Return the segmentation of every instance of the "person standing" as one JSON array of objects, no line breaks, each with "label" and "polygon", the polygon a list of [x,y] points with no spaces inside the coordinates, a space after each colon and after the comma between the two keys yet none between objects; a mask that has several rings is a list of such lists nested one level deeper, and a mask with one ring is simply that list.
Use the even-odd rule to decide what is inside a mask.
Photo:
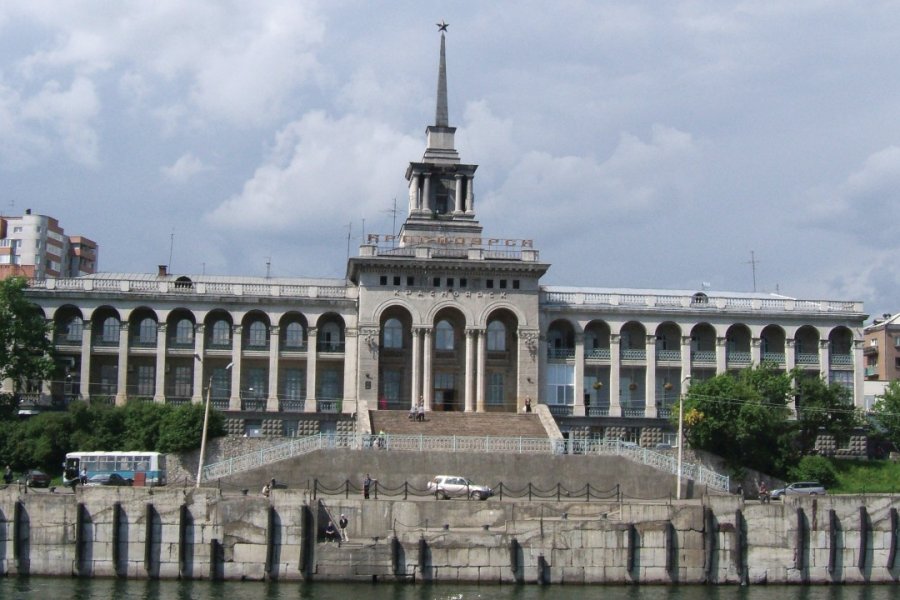
[{"label": "person standing", "polygon": [[86,468],[82,468],[81,473],[80,480],[81,478],[81,483],[83,486],[87,484],[88,478],[87,472]]},{"label": "person standing", "polygon": [[346,529],[349,523],[348,519],[345,514],[341,513],[339,520],[339,523],[338,523],[341,536],[341,540],[345,542],[350,541],[347,534]]},{"label": "person standing", "polygon": [[10,465],[7,465],[4,474],[4,482],[7,484],[11,484],[13,480],[13,473]]},{"label": "person standing", "polygon": [[371,485],[373,481],[367,472],[363,481],[363,491],[364,499],[370,499],[370,491]]},{"label": "person standing", "polygon": [[530,397],[526,397],[524,405],[524,412],[528,413],[532,413],[531,399]]}]

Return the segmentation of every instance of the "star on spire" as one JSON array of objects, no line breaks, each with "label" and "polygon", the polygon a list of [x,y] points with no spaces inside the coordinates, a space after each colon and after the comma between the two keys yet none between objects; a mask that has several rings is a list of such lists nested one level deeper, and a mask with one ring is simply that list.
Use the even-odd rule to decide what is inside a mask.
[{"label": "star on spire", "polygon": [[449,27],[449,24],[444,21],[443,18],[441,22],[435,25],[439,28],[439,32],[447,32],[447,28]]}]

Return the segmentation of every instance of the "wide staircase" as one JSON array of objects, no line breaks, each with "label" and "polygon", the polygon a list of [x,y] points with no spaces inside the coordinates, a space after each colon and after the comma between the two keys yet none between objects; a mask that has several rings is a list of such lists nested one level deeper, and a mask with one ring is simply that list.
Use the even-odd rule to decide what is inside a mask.
[{"label": "wide staircase", "polygon": [[548,435],[537,414],[437,412],[426,412],[424,422],[409,418],[407,411],[380,410],[370,412],[372,434],[403,435],[446,436],[475,437],[480,436],[502,437],[547,438]]}]

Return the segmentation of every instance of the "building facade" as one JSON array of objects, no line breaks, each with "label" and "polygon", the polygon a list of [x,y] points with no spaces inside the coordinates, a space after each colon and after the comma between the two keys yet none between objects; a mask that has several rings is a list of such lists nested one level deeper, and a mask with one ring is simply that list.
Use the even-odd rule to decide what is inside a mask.
[{"label": "building facade", "polygon": [[95,273],[97,269],[98,247],[94,241],[82,236],[67,236],[56,219],[48,216],[32,214],[31,210],[27,209],[24,215],[15,217],[0,216],[0,278],[18,275],[36,279],[70,277],[77,277]]},{"label": "building facade", "polygon": [[527,400],[548,405],[564,433],[623,438],[644,444],[666,442],[671,408],[688,382],[766,362],[787,370],[797,367],[849,387],[857,404],[863,397],[862,303],[853,301],[803,300],[770,294],[543,286],[540,279],[548,270],[532,240],[485,235],[476,212],[475,177],[477,165],[461,163],[448,117],[444,37],[442,32],[435,123],[427,128],[425,155],[405,169],[409,192],[407,215],[399,235],[370,234],[348,264],[345,280],[247,278],[158,274],[96,274],[73,278],[37,277],[28,293],[52,324],[59,368],[39,399],[62,404],[73,398],[120,404],[136,398],[168,403],[201,402],[207,394],[215,407],[225,411],[231,433],[293,435],[353,427],[351,416],[370,410],[408,409],[421,401],[427,411],[518,412]]}]

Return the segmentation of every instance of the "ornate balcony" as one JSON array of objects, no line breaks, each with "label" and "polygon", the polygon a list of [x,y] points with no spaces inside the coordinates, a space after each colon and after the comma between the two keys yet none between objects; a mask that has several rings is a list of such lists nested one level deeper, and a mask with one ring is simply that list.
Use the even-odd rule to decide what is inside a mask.
[{"label": "ornate balcony", "polygon": [[593,348],[585,350],[585,358],[590,359],[610,360],[611,356],[610,348]]},{"label": "ornate balcony", "polygon": [[548,359],[563,359],[574,358],[575,354],[575,348],[548,348]]},{"label": "ornate balcony", "polygon": [[626,360],[631,360],[642,361],[646,359],[646,349],[622,348],[620,350],[620,355],[621,359]]},{"label": "ornate balcony", "polygon": [[657,361],[663,361],[676,362],[680,361],[681,355],[680,350],[670,350],[656,349],[656,357]]}]

